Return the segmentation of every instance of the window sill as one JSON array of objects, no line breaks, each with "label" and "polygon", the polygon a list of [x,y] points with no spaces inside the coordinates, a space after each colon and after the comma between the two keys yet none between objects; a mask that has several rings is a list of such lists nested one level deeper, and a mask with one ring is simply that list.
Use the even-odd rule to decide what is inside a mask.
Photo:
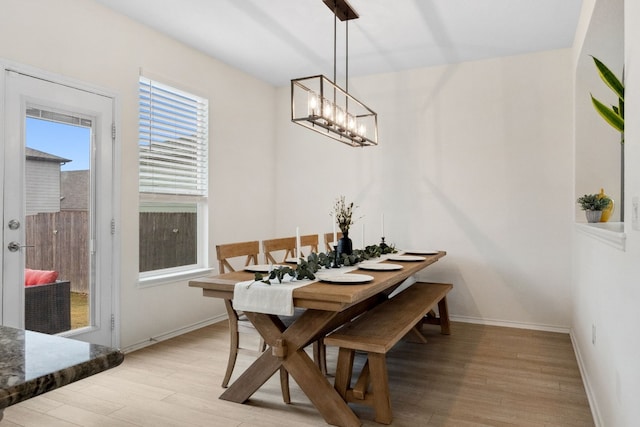
[{"label": "window sill", "polygon": [[576,223],[576,228],[579,232],[592,237],[624,252],[626,248],[626,235],[624,231],[624,222],[608,222],[606,223]]},{"label": "window sill", "polygon": [[138,278],[138,287],[143,288],[157,286],[175,282],[193,279],[209,275],[215,270],[212,268],[201,268],[192,270],[155,275],[151,277]]}]

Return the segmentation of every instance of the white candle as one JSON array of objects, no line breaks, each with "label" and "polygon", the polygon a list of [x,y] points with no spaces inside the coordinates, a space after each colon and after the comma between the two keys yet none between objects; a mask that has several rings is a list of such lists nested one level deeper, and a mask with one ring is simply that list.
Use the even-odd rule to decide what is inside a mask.
[{"label": "white candle", "polygon": [[337,244],[337,240],[336,223],[336,217],[334,212],[333,217],[333,243],[336,244]]},{"label": "white candle", "polygon": [[296,255],[298,258],[301,257],[302,252],[301,251],[301,244],[299,227],[296,227]]},{"label": "white candle", "polygon": [[361,247],[364,251],[365,247],[365,226],[363,222],[362,227],[362,245]]},{"label": "white candle", "polygon": [[382,213],[381,216],[381,237],[385,237],[384,226],[384,213]]}]

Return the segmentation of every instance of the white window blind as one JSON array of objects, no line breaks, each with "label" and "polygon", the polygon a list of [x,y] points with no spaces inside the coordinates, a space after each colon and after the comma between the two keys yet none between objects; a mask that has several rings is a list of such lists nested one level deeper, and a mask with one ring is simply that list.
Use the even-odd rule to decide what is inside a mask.
[{"label": "white window blind", "polygon": [[208,132],[208,100],[170,87],[140,76],[139,85],[139,191],[145,193],[156,193],[176,195],[207,196]]}]

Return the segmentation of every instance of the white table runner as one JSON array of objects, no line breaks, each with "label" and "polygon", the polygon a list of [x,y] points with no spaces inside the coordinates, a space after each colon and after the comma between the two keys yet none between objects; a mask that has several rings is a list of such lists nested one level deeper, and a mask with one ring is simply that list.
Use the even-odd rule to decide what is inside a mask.
[{"label": "white table runner", "polygon": [[[252,280],[236,283],[234,289],[233,305],[236,310],[287,316],[292,316],[294,313],[294,307],[292,294],[295,289],[317,282],[319,279],[311,280],[291,280],[290,276],[286,275],[282,283],[278,283],[277,279],[271,280],[269,284]],[[358,269],[357,265],[346,267],[324,269],[320,269],[318,273],[325,274],[344,274]],[[381,257],[380,261],[385,260]],[[263,276],[267,278],[268,274]]]},{"label": "white table runner", "polygon": [[233,305],[236,310],[287,316],[292,316],[294,312],[293,298],[292,295],[294,289],[307,285],[316,281],[307,279],[298,281],[284,280],[281,284],[274,279],[272,284],[268,284],[261,281],[250,280],[237,283],[234,288],[234,294]]}]

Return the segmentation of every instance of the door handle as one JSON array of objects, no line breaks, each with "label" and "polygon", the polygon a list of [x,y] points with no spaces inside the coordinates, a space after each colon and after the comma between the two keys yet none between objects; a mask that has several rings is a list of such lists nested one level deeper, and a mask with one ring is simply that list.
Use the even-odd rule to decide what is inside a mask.
[{"label": "door handle", "polygon": [[22,248],[29,247],[36,247],[33,245],[21,245],[17,242],[13,241],[9,243],[8,246],[9,251],[14,252],[18,251]]}]

